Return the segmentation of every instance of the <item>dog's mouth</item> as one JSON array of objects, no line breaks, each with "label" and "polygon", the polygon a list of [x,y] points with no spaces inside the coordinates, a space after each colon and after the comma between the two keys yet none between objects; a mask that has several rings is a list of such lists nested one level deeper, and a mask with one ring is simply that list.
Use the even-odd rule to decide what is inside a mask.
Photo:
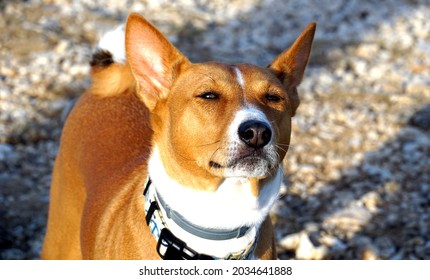
[{"label": "dog's mouth", "polygon": [[220,164],[214,161],[210,161],[209,164],[210,167],[216,169],[220,169],[224,167]]},{"label": "dog's mouth", "polygon": [[219,169],[220,168],[233,168],[239,164],[243,163],[244,162],[252,163],[261,159],[265,157],[264,156],[263,152],[259,151],[254,151],[252,152],[243,154],[236,157],[231,157],[223,166],[221,163],[214,161],[210,161],[210,163],[209,163],[211,167]]},{"label": "dog's mouth", "polygon": [[269,176],[278,165],[278,161],[276,156],[272,153],[267,151],[259,150],[252,151],[248,151],[231,156],[225,157],[218,161],[214,160],[209,161],[209,166],[211,171],[215,173],[224,177],[254,177],[263,178]]}]

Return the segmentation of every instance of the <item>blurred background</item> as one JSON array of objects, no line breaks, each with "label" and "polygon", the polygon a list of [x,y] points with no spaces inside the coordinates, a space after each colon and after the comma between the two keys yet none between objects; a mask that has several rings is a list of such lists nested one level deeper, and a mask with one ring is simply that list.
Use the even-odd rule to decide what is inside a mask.
[{"label": "blurred background", "polygon": [[0,259],[38,259],[45,228],[52,166],[57,150],[65,111],[89,84],[89,61],[92,51],[102,33],[124,22],[129,12],[139,12],[155,24],[184,53],[194,62],[216,60],[229,63],[246,62],[265,66],[278,54],[288,47],[310,21],[317,21],[318,25],[312,57],[300,90],[301,104],[295,118],[291,146],[285,161],[285,177],[280,199],[271,214],[276,226],[278,257],[282,259],[430,259],[430,0],[341,1],[291,0],[177,0],[173,1],[57,0],[0,0]]}]

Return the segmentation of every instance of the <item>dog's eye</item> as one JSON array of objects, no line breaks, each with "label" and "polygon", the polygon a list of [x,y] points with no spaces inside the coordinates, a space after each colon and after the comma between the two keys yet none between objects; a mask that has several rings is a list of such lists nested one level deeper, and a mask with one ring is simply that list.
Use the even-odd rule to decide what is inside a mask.
[{"label": "dog's eye", "polygon": [[282,100],[282,96],[281,98],[278,94],[272,93],[266,93],[264,97],[267,101],[272,102],[279,102]]},{"label": "dog's eye", "polygon": [[208,100],[215,100],[219,99],[219,95],[218,93],[209,91],[210,92],[205,92],[198,96],[200,98]]}]

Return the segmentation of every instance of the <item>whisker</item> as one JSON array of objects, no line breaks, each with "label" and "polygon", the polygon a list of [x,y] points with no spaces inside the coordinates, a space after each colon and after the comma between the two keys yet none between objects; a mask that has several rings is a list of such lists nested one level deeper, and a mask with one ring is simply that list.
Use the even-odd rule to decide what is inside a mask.
[{"label": "whisker", "polygon": [[294,145],[286,144],[281,144],[279,143],[275,145],[280,146],[282,146],[288,148],[294,149],[295,148]]},{"label": "whisker", "polygon": [[180,154],[178,154],[179,157],[185,160],[192,162],[196,162],[194,159],[188,158]]},{"label": "whisker", "polygon": [[[212,142],[199,145],[193,146],[196,147],[201,147],[210,146],[221,142],[221,140],[217,140],[217,141]],[[198,162],[194,159],[192,159],[185,156],[181,154],[178,154],[179,157],[185,160],[192,162]],[[222,148],[220,147],[218,147],[212,154],[210,159],[212,159],[217,151]]]},{"label": "whisker", "polygon": [[213,145],[221,142],[221,140],[219,140],[209,143],[207,143],[195,146],[197,147],[201,147]]},{"label": "whisker", "polygon": [[210,158],[210,160],[211,162],[217,152],[222,148],[220,147],[218,147],[212,154]]},{"label": "whisker", "polygon": [[[287,151],[288,150],[281,147],[277,146],[277,148],[278,148],[286,153]],[[279,155],[278,154],[278,156],[279,156]]]}]

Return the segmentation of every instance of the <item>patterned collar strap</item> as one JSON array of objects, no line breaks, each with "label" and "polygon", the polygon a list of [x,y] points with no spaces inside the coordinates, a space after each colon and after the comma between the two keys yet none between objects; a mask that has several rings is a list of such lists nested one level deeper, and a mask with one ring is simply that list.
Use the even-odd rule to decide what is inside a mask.
[{"label": "patterned collar strap", "polygon": [[[214,237],[214,233],[216,238],[208,238],[206,239],[223,240],[238,238],[244,235],[250,228],[241,228],[235,231],[208,233],[204,232],[200,227],[197,227],[187,222],[181,224],[178,220],[185,221],[178,213],[173,211],[169,208],[165,209],[165,204],[156,193],[155,189],[152,185],[150,178],[148,178],[145,185],[144,195],[145,197],[145,206],[146,222],[149,227],[152,234],[157,242],[157,249],[158,253],[162,259],[237,259],[251,259],[256,245],[255,239],[250,242],[245,248],[238,252],[231,253],[223,258],[218,258],[198,253],[187,246],[185,242],[176,237],[167,227],[166,218],[171,219],[183,229],[203,238],[208,237]],[[162,208],[166,210],[167,217],[164,216],[161,210]]]}]

